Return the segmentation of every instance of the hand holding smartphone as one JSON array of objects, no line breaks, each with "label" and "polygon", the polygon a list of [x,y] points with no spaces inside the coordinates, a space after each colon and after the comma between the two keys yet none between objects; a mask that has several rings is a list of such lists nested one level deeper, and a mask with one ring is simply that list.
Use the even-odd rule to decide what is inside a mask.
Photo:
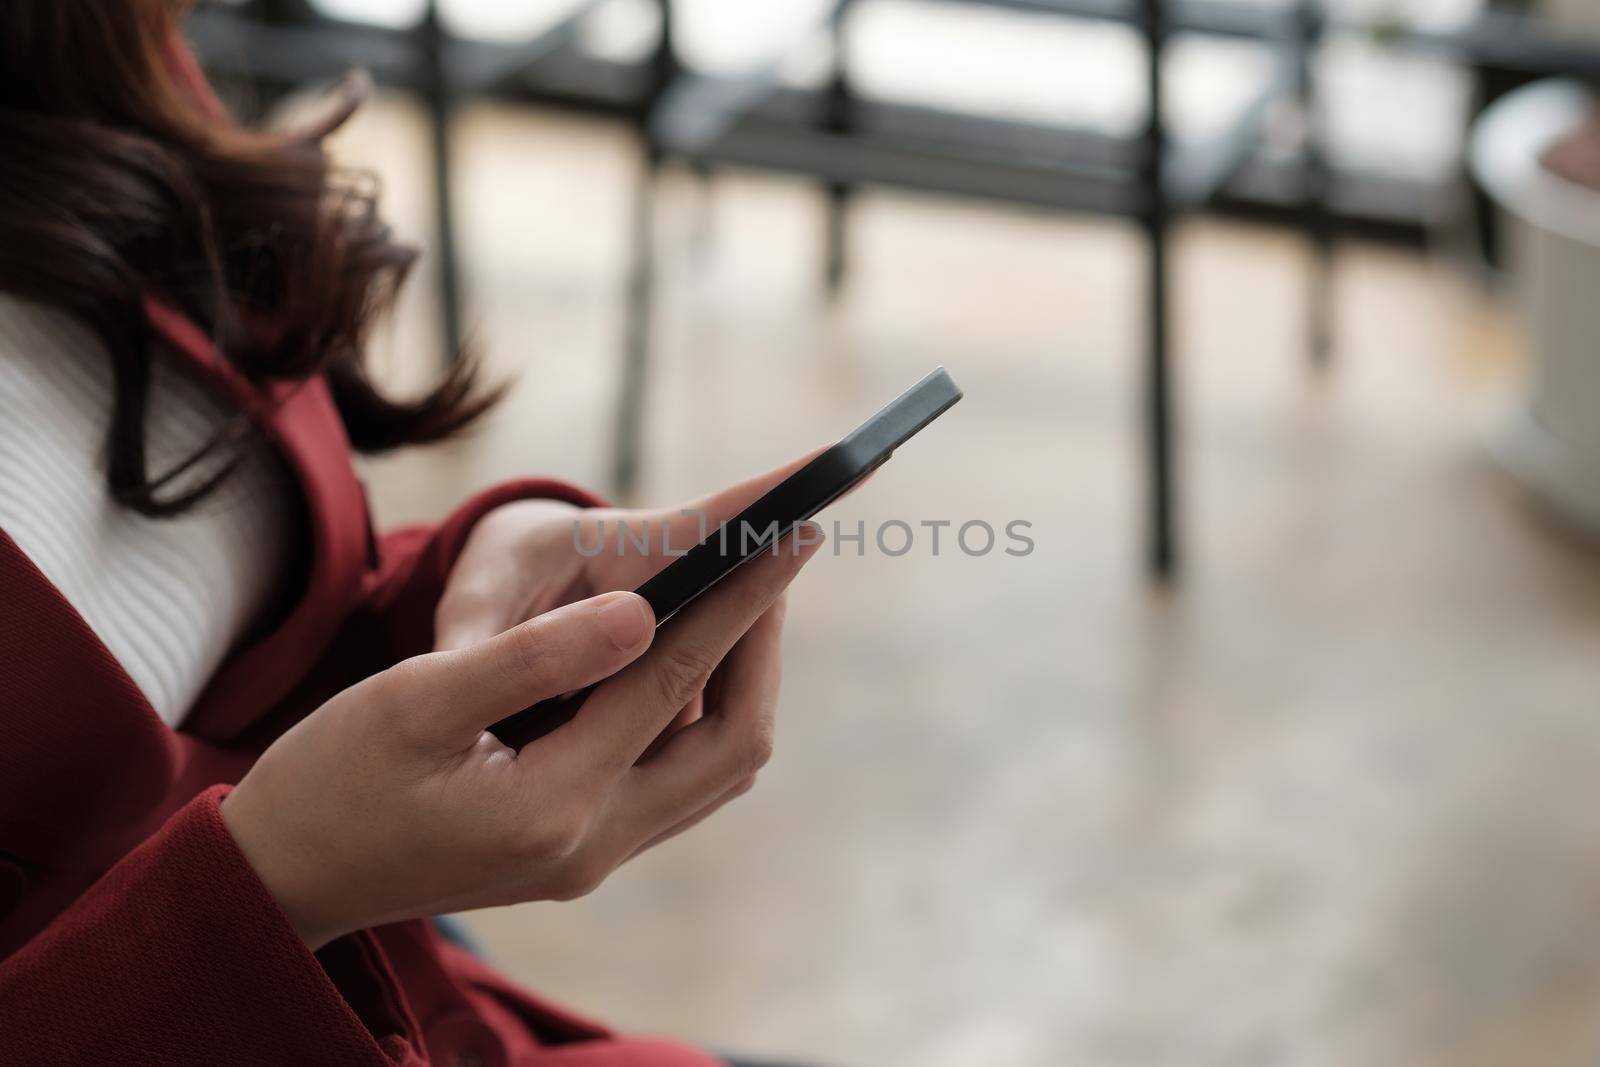
[{"label": "hand holding smartphone", "polygon": [[[963,394],[945,370],[940,366],[833,446],[827,449],[666,567],[635,590],[652,608],[660,628],[707,590],[762,551],[772,551],[781,540],[887,461],[894,451],[961,399]],[[573,719],[589,693],[589,689],[561,698],[543,701],[495,723],[488,730],[504,743],[518,749]]]}]

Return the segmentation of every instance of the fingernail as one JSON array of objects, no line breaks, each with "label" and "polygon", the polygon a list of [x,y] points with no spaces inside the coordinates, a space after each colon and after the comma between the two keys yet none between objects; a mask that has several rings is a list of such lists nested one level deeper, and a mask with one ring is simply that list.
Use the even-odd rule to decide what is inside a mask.
[{"label": "fingernail", "polygon": [[630,650],[638,646],[648,632],[649,622],[646,615],[643,601],[635,595],[626,594],[616,597],[603,605],[597,613],[603,628],[619,650]]}]

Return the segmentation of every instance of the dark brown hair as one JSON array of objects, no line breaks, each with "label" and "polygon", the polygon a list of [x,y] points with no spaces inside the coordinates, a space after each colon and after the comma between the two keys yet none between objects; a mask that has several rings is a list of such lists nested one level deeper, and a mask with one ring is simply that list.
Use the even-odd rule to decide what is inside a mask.
[{"label": "dark brown hair", "polygon": [[[364,372],[363,349],[371,324],[389,308],[416,255],[397,243],[377,214],[372,181],[330,165],[318,145],[328,126],[292,134],[265,133],[228,120],[177,34],[185,3],[175,0],[0,0],[0,289],[62,309],[88,325],[104,343],[113,365],[115,400],[108,430],[108,478],[115,500],[152,516],[181,511],[207,492],[227,470],[170,492],[200,455],[169,471],[147,470],[144,427],[154,338],[143,307],[147,294],[166,302],[211,334],[225,358],[253,384],[325,375],[355,448],[370,451],[440,439],[476,417],[493,399],[475,388],[473,363],[461,359],[434,391],[414,402],[393,401],[376,390]],[[243,417],[201,454],[236,443],[249,429]]]}]

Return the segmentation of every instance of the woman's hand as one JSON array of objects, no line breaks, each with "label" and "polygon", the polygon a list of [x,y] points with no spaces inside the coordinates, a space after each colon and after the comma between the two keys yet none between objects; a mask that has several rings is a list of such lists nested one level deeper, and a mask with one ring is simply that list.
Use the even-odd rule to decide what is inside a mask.
[{"label": "woman's hand", "polygon": [[[770,752],[779,670],[782,592],[821,540],[815,528],[752,561],[698,600],[657,639],[647,604],[632,593],[609,593],[550,611],[476,643],[407,660],[333,698],[274,743],[222,804],[222,814],[246,856],[312,949],[347,932],[391,921],[530,899],[567,899],[586,893],[629,857],[697,822],[745,789]],[[598,683],[575,719],[516,753],[485,732],[485,726],[540,700]],[[651,747],[680,711],[703,690],[704,716]]]},{"label": "woman's hand", "polygon": [[[816,451],[699,500],[669,508],[651,510],[581,509],[561,501],[535,499],[502,505],[478,521],[453,566],[435,614],[435,650],[459,649],[474,644],[546,611],[603,592],[634,589],[813,458]],[[703,715],[703,696],[696,691],[662,732],[662,739]]]},{"label": "woman's hand", "polygon": [[[633,589],[814,457],[815,452],[698,501],[658,510],[581,509],[557,500],[526,500],[504,505],[478,520],[454,565],[435,614],[435,649],[458,649],[485,639],[555,607],[603,592]],[[623,525],[631,532],[632,541],[619,536]]]}]

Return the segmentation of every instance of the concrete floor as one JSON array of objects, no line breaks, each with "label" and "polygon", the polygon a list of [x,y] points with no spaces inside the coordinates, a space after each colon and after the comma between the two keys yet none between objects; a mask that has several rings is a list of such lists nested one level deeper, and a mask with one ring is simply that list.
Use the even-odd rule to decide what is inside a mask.
[{"label": "concrete floor", "polygon": [[[1413,254],[1356,245],[1339,256],[1336,365],[1315,375],[1301,352],[1304,249],[1288,235],[1209,223],[1185,227],[1176,257],[1187,553],[1183,583],[1160,593],[1142,577],[1136,409],[1142,245],[1129,227],[882,194],[863,197],[852,223],[856,270],[837,305],[819,293],[819,198],[803,184],[719,177],[708,200],[683,177],[669,180],[661,214],[663,284],[650,398],[644,500],[671,503],[837,436],[936,363],[948,365],[968,397],[831,518],[1031,522],[1036,551],[1024,558],[951,552],[828,557],[809,568],[793,598],[778,752],[757,791],[693,833],[644,856],[584,901],[480,912],[469,923],[504,969],[624,1027],[674,1033],[742,1052],[866,1067],[1116,1065],[1564,1065],[1600,1061],[1600,670],[1600,560],[1501,481],[1482,453],[1482,435],[1515,388],[1518,343],[1503,308],[1446,268]],[[607,468],[632,152],[611,126],[472,110],[460,127],[461,216],[478,345],[519,383],[483,433],[449,447],[369,464],[378,511],[390,520],[437,513],[474,487],[514,473],[550,472],[597,484]],[[380,104],[342,138],[343,156],[379,168],[400,230],[425,236],[424,136],[409,111]],[[413,383],[435,357],[432,300],[420,276],[383,348],[392,379]]]}]

